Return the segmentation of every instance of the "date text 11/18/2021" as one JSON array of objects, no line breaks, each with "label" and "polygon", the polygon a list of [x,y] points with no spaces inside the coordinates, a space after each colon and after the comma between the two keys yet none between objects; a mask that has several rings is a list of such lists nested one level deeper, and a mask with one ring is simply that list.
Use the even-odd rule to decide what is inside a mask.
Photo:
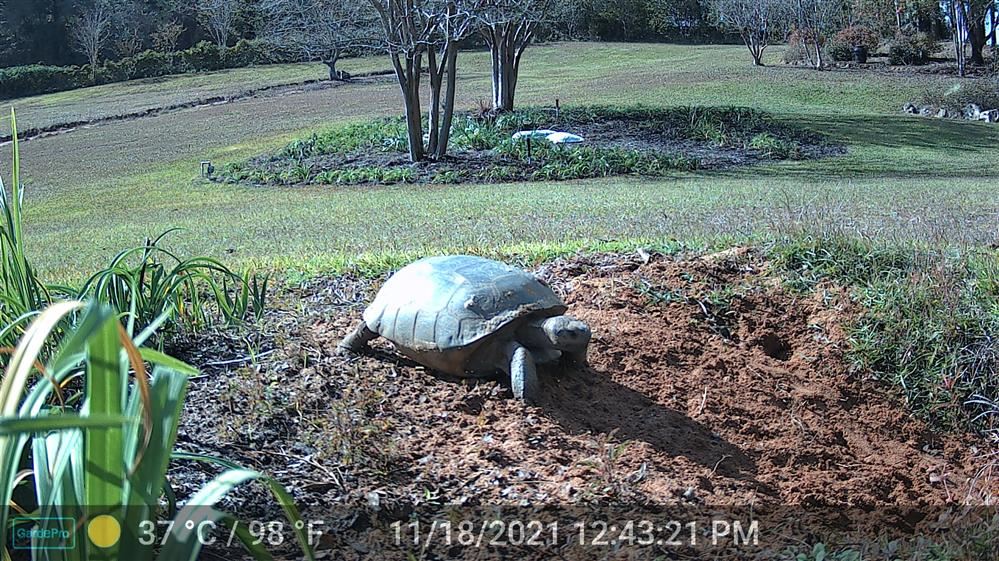
[{"label": "date text 11/18/2021", "polygon": [[665,520],[576,521],[567,525],[549,521],[488,519],[479,521],[468,520],[398,521],[391,524],[395,545],[400,546],[488,547],[527,546],[546,547],[574,543],[581,546],[602,547],[634,546],[689,547],[726,545],[751,547],[759,545],[759,521],[715,520],[693,521]]}]

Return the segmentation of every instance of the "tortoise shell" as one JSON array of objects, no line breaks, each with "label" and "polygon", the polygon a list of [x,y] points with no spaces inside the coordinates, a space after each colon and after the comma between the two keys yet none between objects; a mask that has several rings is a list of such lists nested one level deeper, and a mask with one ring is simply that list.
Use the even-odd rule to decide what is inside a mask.
[{"label": "tortoise shell", "polygon": [[368,328],[398,345],[418,352],[440,352],[457,351],[475,344],[513,323],[528,317],[549,317],[563,314],[568,309],[551,288],[527,272],[496,261],[474,256],[431,256],[415,262],[398,271],[385,283],[363,315]]}]

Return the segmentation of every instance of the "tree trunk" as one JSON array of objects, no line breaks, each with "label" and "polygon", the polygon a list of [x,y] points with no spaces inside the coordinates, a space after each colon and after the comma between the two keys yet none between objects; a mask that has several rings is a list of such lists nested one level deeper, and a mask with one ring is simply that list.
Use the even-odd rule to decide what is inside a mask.
[{"label": "tree trunk", "polygon": [[449,44],[447,41],[442,49],[440,64],[438,67],[438,54],[432,45],[428,52],[428,62],[430,78],[430,99],[428,115],[429,139],[427,146],[428,153],[435,157],[438,151],[438,143],[440,138],[441,105],[442,81]]},{"label": "tree trunk", "polygon": [[999,25],[999,5],[993,5],[990,10],[991,16],[991,20],[990,33],[993,51],[993,58],[999,56],[999,52],[995,52],[999,49],[999,44],[997,44],[997,40],[999,40],[999,32],[997,32],[997,25]]},{"label": "tree trunk", "polygon": [[762,62],[762,56],[763,50],[758,43],[757,38],[752,31],[747,30],[742,33],[744,42],[751,54],[754,66],[765,66]]},{"label": "tree trunk", "polygon": [[824,62],[822,52],[822,47],[818,39],[812,42],[814,47],[816,56],[815,61],[815,69],[822,70],[824,66]]},{"label": "tree trunk", "polygon": [[533,35],[533,25],[526,23],[516,25],[512,23],[495,24],[487,28],[483,34],[490,49],[492,66],[491,71],[492,78],[493,108],[496,112],[513,111],[514,105],[516,88],[518,81],[520,60],[524,51],[531,42]]},{"label": "tree trunk", "polygon": [[972,21],[968,21],[968,37],[971,48],[971,63],[982,66],[985,62],[983,52],[985,46],[988,38],[985,27],[985,20],[984,13],[982,18],[976,18]]},{"label": "tree trunk", "polygon": [[99,52],[95,50],[88,54],[90,65],[90,81],[96,85],[97,64],[99,59]]},{"label": "tree trunk", "polygon": [[966,74],[966,61],[964,45],[966,30],[966,15],[956,2],[953,3],[950,15],[952,23],[953,34],[953,40],[958,68],[959,76],[964,77]]},{"label": "tree trunk", "polygon": [[398,54],[392,54],[391,59],[403,97],[406,117],[408,143],[410,160],[415,163],[426,159],[423,144],[422,117],[420,103],[420,86],[421,58],[419,54],[407,56],[404,65]]},{"label": "tree trunk", "polygon": [[442,62],[442,66],[446,68],[446,76],[444,100],[441,127],[434,157],[439,160],[446,155],[449,142],[454,110],[456,83],[456,68],[457,46],[453,44],[449,44],[445,52],[446,62]]},{"label": "tree trunk", "polygon": [[336,68],[339,58],[339,54],[333,54],[330,56],[325,58],[322,62],[328,66],[329,72],[329,77],[330,81],[337,81],[341,79],[339,74]]}]

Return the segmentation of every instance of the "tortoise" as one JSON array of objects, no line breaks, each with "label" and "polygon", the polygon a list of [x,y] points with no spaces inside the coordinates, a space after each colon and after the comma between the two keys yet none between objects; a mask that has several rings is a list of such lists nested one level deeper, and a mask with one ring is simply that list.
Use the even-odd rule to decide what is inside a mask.
[{"label": "tortoise", "polygon": [[584,366],[591,332],[586,323],[565,314],[568,308],[550,287],[529,273],[497,261],[465,255],[427,257],[407,265],[388,279],[364,314],[361,323],[338,344],[342,352],[363,352],[370,341],[380,336],[390,340],[402,354],[429,368],[458,377],[480,377],[502,372],[508,375],[515,398],[531,400],[538,390],[536,365],[560,362]]}]

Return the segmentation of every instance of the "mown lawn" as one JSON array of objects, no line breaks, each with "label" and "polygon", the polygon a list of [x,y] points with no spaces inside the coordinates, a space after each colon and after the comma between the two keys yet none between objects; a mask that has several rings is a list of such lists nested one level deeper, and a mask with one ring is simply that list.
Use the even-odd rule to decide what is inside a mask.
[{"label": "mown lawn", "polygon": [[[36,262],[50,278],[76,279],[106,262],[110,254],[173,226],[185,229],[172,235],[172,247],[186,252],[213,255],[231,262],[315,273],[338,268],[364,254],[377,261],[387,256],[454,250],[535,255],[586,245],[652,243],[674,239],[705,244],[802,232],[845,233],[905,242],[967,245],[993,244],[999,230],[999,169],[999,126],[901,116],[898,108],[927,88],[955,81],[948,78],[840,71],[821,72],[780,66],[753,68],[741,47],[614,44],[560,44],[535,47],[526,56],[518,95],[521,104],[570,104],[741,105],[757,107],[826,134],[849,147],[847,155],[831,159],[689,174],[658,181],[624,178],[544,184],[319,188],[258,188],[209,184],[197,179],[198,162],[206,158],[221,163],[261,153],[318,127],[401,111],[397,87],[389,80],[271,98],[259,98],[125,122],[111,123],[24,143],[23,171],[27,184],[27,227]],[[229,73],[169,79],[131,100],[128,83],[61,94],[67,113],[99,110],[106,103],[138,103],[147,97],[183,95],[195,80],[202,89],[237,87]],[[459,107],[470,109],[489,96],[487,55],[478,52],[462,54]],[[245,69],[240,83],[291,82],[301,78],[304,66]],[[35,126],[31,111],[21,113],[21,127]],[[44,111],[58,111],[63,102],[49,102]]]},{"label": "mown lawn", "polygon": [[[219,96],[228,96],[251,90],[273,86],[325,79],[329,73],[327,67],[319,62],[230,69],[206,73],[175,75],[117,83],[5,101],[17,108],[22,121],[35,128],[40,128],[58,124],[135,113],[149,109],[187,103]],[[344,60],[341,69],[356,74],[391,68],[385,57],[367,57]]]}]

